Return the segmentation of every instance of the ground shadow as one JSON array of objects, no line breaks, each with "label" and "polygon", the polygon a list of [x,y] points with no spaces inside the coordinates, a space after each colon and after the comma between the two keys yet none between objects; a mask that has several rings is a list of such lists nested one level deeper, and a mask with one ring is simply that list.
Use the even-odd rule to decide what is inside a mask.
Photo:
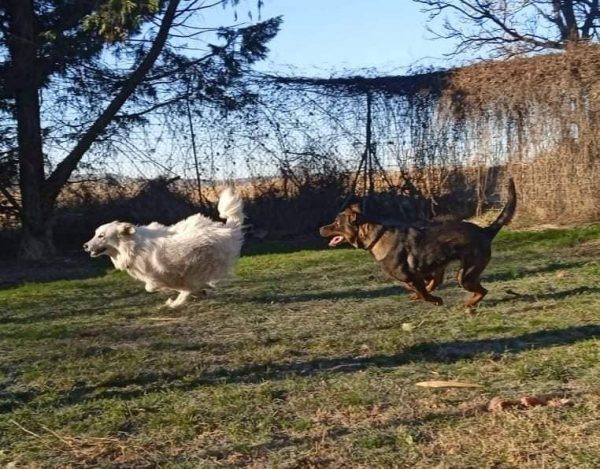
[{"label": "ground shadow", "polygon": [[330,249],[327,244],[327,240],[318,236],[297,236],[292,238],[279,240],[275,239],[266,240],[262,240],[251,237],[247,237],[244,242],[242,249],[242,256],[250,256],[292,253],[300,251],[313,250],[325,250]]},{"label": "ground shadow", "polygon": [[[459,340],[443,342],[425,342],[408,347],[398,354],[389,355],[326,357],[294,362],[254,364],[235,369],[225,368],[208,369],[195,376],[193,370],[178,370],[174,372],[144,372],[134,376],[116,376],[97,384],[77,386],[47,404],[60,405],[73,404],[92,399],[132,399],[148,393],[170,390],[190,390],[198,387],[220,384],[252,384],[289,378],[295,376],[311,376],[330,373],[349,373],[372,368],[392,368],[411,363],[427,362],[452,363],[462,360],[469,360],[481,355],[502,357],[506,354],[516,354],[531,350],[568,345],[587,340],[600,338],[600,325],[592,324],[558,329],[543,330],[510,337],[495,337],[473,340]],[[4,401],[0,411],[8,411],[15,407],[23,405],[36,397],[38,393],[16,394],[2,391],[0,386],[0,401]]]},{"label": "ground shadow", "polygon": [[[358,288],[348,290],[338,291],[278,293],[250,296],[252,297],[239,297],[238,300],[242,302],[254,302],[267,304],[278,303],[308,302],[321,300],[370,299],[392,296],[407,296],[410,292],[400,284],[369,290]],[[509,296],[495,300],[484,300],[482,306],[486,305],[491,306],[507,302],[515,302],[519,301],[534,302],[545,300],[562,299],[575,295],[587,293],[600,293],[600,287],[592,287],[583,286],[575,288],[561,291],[553,291],[536,294],[519,293],[513,290],[505,290]],[[451,283],[440,287],[435,291],[443,291],[452,287],[459,287]]]},{"label": "ground shadow", "polygon": [[508,302],[537,302],[545,300],[559,300],[567,298],[571,296],[583,294],[591,294],[600,293],[600,287],[593,287],[582,286],[570,289],[558,291],[554,291],[536,294],[520,293],[513,290],[505,290],[510,296],[487,302],[491,306]]},{"label": "ground shadow", "polygon": [[400,284],[387,286],[373,290],[367,290],[359,288],[349,290],[339,291],[308,292],[276,293],[272,294],[256,295],[249,298],[240,298],[240,301],[246,302],[248,301],[269,304],[273,302],[279,303],[298,302],[308,302],[322,300],[364,299],[370,299],[391,296],[404,295],[408,292]]},{"label": "ground shadow", "polygon": [[[74,305],[68,308],[50,307],[44,309],[44,312],[37,312],[33,314],[13,314],[0,311],[0,324],[33,324],[43,322],[47,323],[68,318],[79,318],[114,313],[117,308],[121,309],[138,307],[142,304],[138,301],[131,301],[123,302],[123,300],[129,300],[148,295],[144,290],[138,291],[130,291],[105,297],[103,305],[90,307],[86,304]],[[0,331],[0,338],[3,336]],[[158,305],[162,304],[159,301]]]},{"label": "ground shadow", "polygon": [[392,355],[377,355],[365,357],[331,357],[314,359],[309,361],[280,364],[253,365],[235,370],[218,369],[204,374],[198,378],[198,384],[205,384],[213,382],[236,383],[252,383],[267,380],[285,378],[291,374],[306,376],[329,372],[349,372],[374,367],[383,368],[400,366],[408,363],[423,362],[453,363],[457,361],[475,358],[479,355],[493,355],[517,354],[528,350],[568,345],[582,341],[600,337],[600,325],[592,324],[559,329],[543,330],[510,337],[497,337],[474,340],[459,340],[443,342],[425,342],[408,347],[398,354]]},{"label": "ground shadow", "polygon": [[552,262],[545,265],[531,268],[520,268],[515,271],[502,271],[483,275],[483,282],[505,281],[518,279],[537,274],[547,273],[581,267],[587,263],[586,261],[571,261],[569,262]]},{"label": "ground shadow", "polygon": [[0,262],[0,290],[8,289],[17,287],[26,283],[41,283],[52,282],[60,280],[69,280],[84,279],[103,276],[110,267],[109,261],[104,259],[96,260],[92,260],[82,256],[77,257],[63,258],[45,262],[8,261]]}]

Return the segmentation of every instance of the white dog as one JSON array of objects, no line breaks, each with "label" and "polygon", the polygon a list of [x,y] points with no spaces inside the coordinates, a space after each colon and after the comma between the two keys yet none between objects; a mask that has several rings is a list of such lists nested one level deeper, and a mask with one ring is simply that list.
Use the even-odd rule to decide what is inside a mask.
[{"label": "white dog", "polygon": [[219,214],[227,223],[216,222],[200,214],[193,215],[171,226],[165,226],[155,222],[145,226],[135,226],[130,223],[116,221],[100,226],[91,240],[84,244],[84,250],[93,257],[108,255],[117,269],[126,271],[133,277],[144,282],[147,292],[171,290],[178,291],[179,295],[174,299],[168,299],[166,305],[173,308],[182,305],[191,294],[198,293],[207,288],[213,288],[218,281],[228,275],[239,257],[243,240],[242,225],[244,216],[242,202],[229,188],[220,195],[218,206]]}]

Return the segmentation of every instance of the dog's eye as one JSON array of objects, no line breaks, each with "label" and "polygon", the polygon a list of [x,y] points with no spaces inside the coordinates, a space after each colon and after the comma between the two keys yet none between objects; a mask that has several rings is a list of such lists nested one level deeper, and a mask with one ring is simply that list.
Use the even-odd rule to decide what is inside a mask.
[{"label": "dog's eye", "polygon": [[98,237],[100,239],[104,238],[106,236],[103,234],[99,234]]}]

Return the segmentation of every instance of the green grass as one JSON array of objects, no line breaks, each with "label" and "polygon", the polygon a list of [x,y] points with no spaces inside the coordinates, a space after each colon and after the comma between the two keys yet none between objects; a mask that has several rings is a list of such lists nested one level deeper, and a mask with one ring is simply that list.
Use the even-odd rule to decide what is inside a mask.
[{"label": "green grass", "polygon": [[[493,260],[485,273],[484,284],[491,292],[474,315],[460,306],[465,295],[449,276],[440,293],[447,303],[443,308],[409,301],[402,289],[385,279],[367,253],[346,249],[305,251],[255,255],[241,258],[235,279],[208,297],[177,311],[159,308],[166,297],[145,293],[142,285],[113,270],[97,278],[23,285],[0,291],[0,467],[140,467],[420,467],[425,468],[600,467],[600,242],[600,225],[587,228],[538,232],[502,232],[496,241]],[[468,411],[496,396],[511,398],[550,393],[572,399],[571,407],[514,409],[497,413]],[[428,389],[415,386],[416,381],[454,379],[480,384],[480,389]]]}]

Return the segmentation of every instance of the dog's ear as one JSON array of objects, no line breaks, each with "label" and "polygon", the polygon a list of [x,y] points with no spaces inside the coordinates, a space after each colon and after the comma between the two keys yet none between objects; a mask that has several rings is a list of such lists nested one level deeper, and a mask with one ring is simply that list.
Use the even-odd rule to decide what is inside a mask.
[{"label": "dog's ear", "polygon": [[122,223],[119,227],[119,231],[118,231],[120,235],[129,236],[133,235],[134,234],[136,230],[134,225],[130,223]]},{"label": "dog's ear", "polygon": [[362,213],[361,206],[360,208],[360,203],[353,203],[347,208],[352,212],[358,214]]}]

